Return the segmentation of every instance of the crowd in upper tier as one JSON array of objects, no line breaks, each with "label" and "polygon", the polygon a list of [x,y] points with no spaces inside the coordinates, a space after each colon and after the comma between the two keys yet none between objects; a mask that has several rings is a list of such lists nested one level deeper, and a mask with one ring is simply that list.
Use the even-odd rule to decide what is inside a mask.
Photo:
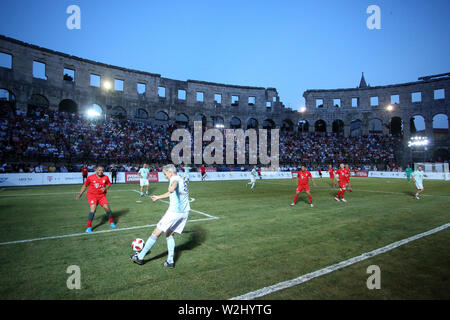
[{"label": "crowd in upper tier", "polygon": [[[179,141],[171,141],[172,132],[181,126],[190,130],[192,138],[194,133],[189,126],[172,123],[160,124],[123,119],[91,120],[79,114],[72,114],[44,109],[46,110],[35,110],[26,114],[20,111],[0,117],[0,140],[1,160],[0,172],[36,172],[36,166],[43,166],[43,170],[53,170],[57,172],[78,171],[81,164],[109,166],[114,163],[123,171],[139,166],[145,162],[157,171],[160,165],[171,162],[171,150]],[[352,167],[376,166],[382,170],[395,167],[396,159],[394,150],[400,142],[398,137],[377,135],[367,136],[345,137],[330,133],[299,133],[291,131],[280,131],[279,152],[279,162],[281,167],[298,167],[301,163],[311,167],[327,167],[329,163],[336,167],[342,162],[349,163]],[[211,142],[203,142],[204,149]],[[248,160],[248,145],[245,152]],[[225,161],[226,151],[223,156]]]}]

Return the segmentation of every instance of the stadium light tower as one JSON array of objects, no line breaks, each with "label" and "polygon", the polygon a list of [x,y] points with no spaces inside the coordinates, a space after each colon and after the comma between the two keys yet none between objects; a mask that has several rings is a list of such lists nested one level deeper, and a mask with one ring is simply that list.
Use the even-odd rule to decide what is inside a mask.
[{"label": "stadium light tower", "polygon": [[104,89],[108,92],[112,87],[111,82],[107,80],[103,82],[103,89]]},{"label": "stadium light tower", "polygon": [[101,114],[97,111],[93,109],[88,109],[87,112],[87,117],[92,119],[95,118],[99,117]]},{"label": "stadium light tower", "polygon": [[[423,161],[425,161],[426,156],[427,146],[429,145],[429,141],[427,137],[415,136],[413,137],[411,137],[408,143],[408,147],[410,147],[411,152],[415,151],[418,152],[422,151],[423,155]],[[423,148],[423,150],[419,150],[422,146]]]}]

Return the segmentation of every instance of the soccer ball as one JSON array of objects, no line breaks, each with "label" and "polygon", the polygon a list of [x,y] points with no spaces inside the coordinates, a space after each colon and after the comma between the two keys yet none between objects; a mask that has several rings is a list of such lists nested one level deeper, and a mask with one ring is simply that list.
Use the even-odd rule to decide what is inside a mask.
[{"label": "soccer ball", "polygon": [[133,239],[131,246],[132,250],[138,252],[142,250],[145,244],[144,240],[139,238],[138,238],[134,240]]}]

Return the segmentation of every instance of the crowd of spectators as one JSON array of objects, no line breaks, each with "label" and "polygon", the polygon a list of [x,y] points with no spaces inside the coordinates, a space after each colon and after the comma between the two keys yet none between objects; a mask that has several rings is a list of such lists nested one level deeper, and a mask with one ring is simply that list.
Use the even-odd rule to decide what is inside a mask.
[{"label": "crowd of spectators", "polygon": [[[135,171],[145,162],[150,165],[151,171],[159,171],[161,166],[171,161],[171,150],[178,142],[170,141],[172,132],[181,126],[175,123],[159,124],[122,119],[91,120],[79,114],[72,114],[45,109],[33,111],[27,114],[19,111],[0,117],[0,172],[80,172],[82,164],[88,164],[92,169],[97,165],[104,165],[107,171],[114,163],[118,168],[118,172]],[[281,168],[296,168],[302,163],[310,168],[327,167],[329,163],[336,167],[343,162],[359,168],[377,167],[382,170],[395,168],[395,149],[401,141],[399,137],[374,135],[370,136],[345,137],[330,133],[299,133],[291,131],[280,131],[279,161]],[[231,166],[224,165],[224,170],[236,167],[240,169],[241,165]],[[190,129],[193,144],[193,129],[184,124],[185,128]],[[202,142],[203,148],[212,142]],[[248,142],[246,148],[246,159],[248,159]],[[223,152],[224,160],[227,152]],[[235,160],[238,154],[236,149]]]}]

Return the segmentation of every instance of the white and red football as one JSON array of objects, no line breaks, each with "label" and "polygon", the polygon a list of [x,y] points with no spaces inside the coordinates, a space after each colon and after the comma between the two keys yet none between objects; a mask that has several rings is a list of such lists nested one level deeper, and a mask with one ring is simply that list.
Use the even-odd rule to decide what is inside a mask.
[{"label": "white and red football", "polygon": [[134,240],[133,239],[131,246],[132,250],[138,252],[142,250],[145,244],[144,240],[139,238],[138,238]]}]

